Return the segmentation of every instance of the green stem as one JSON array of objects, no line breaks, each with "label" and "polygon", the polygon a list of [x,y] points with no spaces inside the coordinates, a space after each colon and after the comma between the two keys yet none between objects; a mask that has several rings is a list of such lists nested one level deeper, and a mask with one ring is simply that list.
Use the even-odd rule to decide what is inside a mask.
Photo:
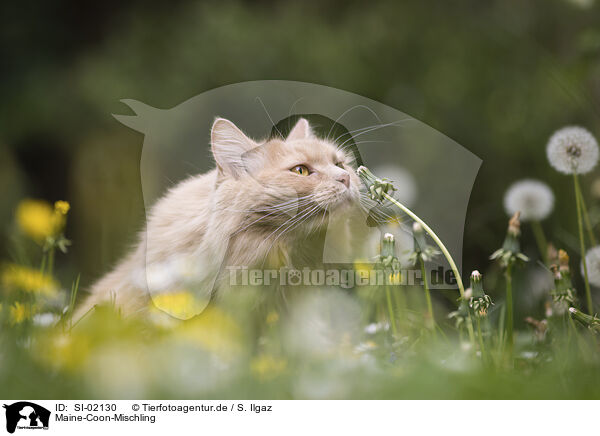
[{"label": "green stem", "polygon": [[386,295],[388,310],[390,321],[391,326],[394,337],[397,337],[397,329],[396,325],[394,312],[393,307],[390,290],[390,286],[386,285],[385,287]]},{"label": "green stem", "polygon": [[426,300],[429,319],[431,325],[430,326],[433,331],[434,337],[436,336],[436,324],[434,316],[432,303],[429,286],[426,273],[424,260],[420,255],[419,257],[420,266],[423,279],[424,289]]},{"label": "green stem", "polygon": [[500,310],[500,312],[497,332],[498,336],[497,337],[497,348],[496,352],[499,357],[502,353],[502,352],[505,347],[505,340],[506,326],[505,328],[506,320],[506,305],[503,305]]},{"label": "green stem", "polygon": [[593,231],[588,212],[583,196],[579,182],[577,177],[577,185],[576,187],[583,216],[586,228],[591,245],[592,246],[596,246],[597,242],[595,237]]},{"label": "green stem", "polygon": [[545,265],[549,264],[548,263],[547,243],[543,229],[539,221],[536,220],[531,222],[532,229],[534,234],[540,255]]},{"label": "green stem", "polygon": [[506,283],[506,337],[508,348],[509,356],[512,356],[513,344],[513,305],[512,282],[512,265],[509,264],[505,270]]},{"label": "green stem", "polygon": [[481,355],[482,361],[485,361],[485,349],[484,345],[482,332],[481,328],[481,324],[480,317],[476,317],[477,321],[477,330]]},{"label": "green stem", "polygon": [[[431,228],[414,213],[391,196],[384,192],[382,196],[400,209],[414,220],[417,221],[436,243],[444,255],[452,270],[456,279],[461,298],[465,300],[465,291],[461,276],[453,259],[449,252],[443,243]],[[468,314],[467,327],[471,344],[474,345],[475,341],[474,336],[473,326],[470,314]]]},{"label": "green stem", "polygon": [[580,244],[580,249],[584,273],[584,280],[586,295],[587,308],[590,315],[593,315],[593,305],[591,295],[591,290],[589,284],[587,262],[585,261],[586,251],[583,230],[581,197],[578,177],[577,173],[573,173],[575,192],[579,234]]}]

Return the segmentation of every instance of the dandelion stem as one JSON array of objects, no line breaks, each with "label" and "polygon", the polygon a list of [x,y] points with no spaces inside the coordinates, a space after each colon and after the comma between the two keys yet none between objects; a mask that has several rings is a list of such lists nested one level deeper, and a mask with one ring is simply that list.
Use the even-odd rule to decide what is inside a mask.
[{"label": "dandelion stem", "polygon": [[397,329],[395,320],[395,316],[391,297],[390,287],[391,286],[387,285],[385,287],[387,303],[388,310],[390,321],[390,323],[394,337],[397,337]]},{"label": "dandelion stem", "polygon": [[573,173],[576,201],[577,214],[580,245],[580,249],[584,273],[584,280],[586,295],[587,308],[590,315],[593,315],[593,306],[590,287],[588,277],[588,272],[587,263],[585,259],[586,253],[583,230],[581,197],[578,177],[577,173]]},{"label": "dandelion stem", "polygon": [[593,232],[587,208],[584,200],[579,182],[577,178],[577,192],[579,196],[579,200],[585,225],[591,245],[592,246],[596,246],[597,242]]},{"label": "dandelion stem", "polygon": [[541,258],[545,265],[549,264],[548,263],[547,242],[543,229],[543,228],[540,222],[536,220],[531,222],[532,228],[536,241]]},{"label": "dandelion stem", "polygon": [[[384,192],[382,196],[396,206],[414,220],[417,221],[436,243],[444,255],[452,270],[456,279],[461,298],[465,300],[465,291],[461,276],[453,259],[449,252],[441,240],[429,226],[414,213],[412,211],[388,194]],[[470,314],[467,314],[467,327],[471,344],[474,344],[474,335],[473,326]]]},{"label": "dandelion stem", "polygon": [[482,332],[481,327],[481,322],[480,317],[477,317],[477,330],[481,355],[483,361],[484,360],[485,362],[485,349],[484,345]]},{"label": "dandelion stem", "polygon": [[508,349],[509,357],[512,356],[513,346],[513,305],[512,282],[512,266],[510,263],[505,270],[506,286],[506,337]]},{"label": "dandelion stem", "polygon": [[436,336],[436,324],[433,311],[432,303],[429,286],[426,273],[424,260],[423,260],[422,256],[419,256],[420,265],[423,281],[424,289],[426,300],[429,320],[430,326],[427,326],[432,329],[434,337]]}]

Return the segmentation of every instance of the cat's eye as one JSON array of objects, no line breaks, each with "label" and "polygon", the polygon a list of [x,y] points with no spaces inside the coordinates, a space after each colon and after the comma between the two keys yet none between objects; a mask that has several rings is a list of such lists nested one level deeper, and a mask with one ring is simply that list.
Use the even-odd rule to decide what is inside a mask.
[{"label": "cat's eye", "polygon": [[337,162],[335,165],[340,168],[344,169],[344,166],[342,162]]},{"label": "cat's eye", "polygon": [[304,165],[298,165],[290,169],[290,171],[294,172],[302,176],[308,176],[310,173],[308,167]]}]

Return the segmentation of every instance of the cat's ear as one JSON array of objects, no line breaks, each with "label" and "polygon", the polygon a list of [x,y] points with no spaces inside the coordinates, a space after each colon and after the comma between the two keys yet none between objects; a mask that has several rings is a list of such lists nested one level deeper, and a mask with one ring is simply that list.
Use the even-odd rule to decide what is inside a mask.
[{"label": "cat's ear", "polygon": [[305,118],[300,118],[287,137],[287,140],[293,140],[306,139],[312,136],[312,131],[308,122]]},{"label": "cat's ear", "polygon": [[257,146],[257,144],[245,135],[235,124],[228,120],[223,118],[217,118],[214,122],[211,131],[211,147],[214,158],[220,171],[237,178],[241,176],[245,171],[245,166],[243,156],[246,152]]}]

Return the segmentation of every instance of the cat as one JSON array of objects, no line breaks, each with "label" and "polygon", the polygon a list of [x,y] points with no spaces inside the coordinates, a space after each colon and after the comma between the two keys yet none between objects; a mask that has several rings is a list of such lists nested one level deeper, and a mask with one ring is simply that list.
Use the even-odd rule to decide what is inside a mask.
[{"label": "cat", "polygon": [[255,141],[246,136],[232,121],[218,117],[211,127],[211,149],[216,167],[207,173],[190,177],[170,189],[150,210],[145,231],[141,233],[137,246],[112,270],[91,287],[89,295],[79,307],[74,318],[81,318],[97,304],[110,301],[124,315],[143,314],[150,305],[150,297],[193,286],[206,305],[224,281],[224,266],[264,267],[317,265],[322,262],[324,240],[336,225],[338,239],[344,241],[351,236],[346,222],[347,212],[360,202],[360,181],[353,168],[353,156],[337,146],[334,142],[316,137],[306,119],[300,118],[286,138],[275,137],[262,141]]}]

